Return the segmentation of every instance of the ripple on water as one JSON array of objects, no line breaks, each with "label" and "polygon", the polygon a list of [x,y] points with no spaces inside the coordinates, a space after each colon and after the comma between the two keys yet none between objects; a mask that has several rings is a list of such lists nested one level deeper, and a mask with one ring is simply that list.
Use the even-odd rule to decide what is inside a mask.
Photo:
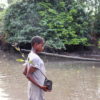
[{"label": "ripple on water", "polygon": [[[47,76],[52,80],[53,80],[53,91],[50,93],[46,93],[46,100],[99,100],[100,98],[100,67],[100,63],[75,61],[53,61],[47,60],[49,61],[45,63],[47,72]],[[13,61],[15,60],[10,60],[1,58],[0,61],[2,61],[0,64],[0,100],[27,100],[27,80],[22,74],[22,65],[16,62]]]},{"label": "ripple on water", "polygon": [[[0,100],[10,100],[9,97],[9,96],[6,92],[5,94],[5,90],[2,88],[0,88]],[[0,85],[4,83],[3,82],[0,78]]]}]

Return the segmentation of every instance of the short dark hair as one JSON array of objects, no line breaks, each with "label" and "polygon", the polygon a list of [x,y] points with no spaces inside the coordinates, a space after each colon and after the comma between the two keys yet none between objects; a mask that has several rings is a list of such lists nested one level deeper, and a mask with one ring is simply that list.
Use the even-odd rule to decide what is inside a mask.
[{"label": "short dark hair", "polygon": [[43,42],[44,44],[44,39],[42,37],[38,36],[34,36],[31,41],[31,45],[32,47],[35,43],[39,44]]}]

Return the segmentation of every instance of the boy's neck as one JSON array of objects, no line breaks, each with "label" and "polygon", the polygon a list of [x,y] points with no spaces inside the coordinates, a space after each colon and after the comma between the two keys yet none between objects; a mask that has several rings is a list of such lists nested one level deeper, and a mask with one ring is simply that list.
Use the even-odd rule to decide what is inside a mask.
[{"label": "boy's neck", "polygon": [[35,54],[36,52],[36,51],[32,46],[32,49],[31,49]]}]

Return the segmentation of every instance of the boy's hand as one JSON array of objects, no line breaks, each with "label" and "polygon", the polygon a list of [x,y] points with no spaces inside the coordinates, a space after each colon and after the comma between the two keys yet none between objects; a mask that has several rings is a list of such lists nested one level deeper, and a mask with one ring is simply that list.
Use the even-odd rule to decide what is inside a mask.
[{"label": "boy's hand", "polygon": [[46,86],[41,86],[40,88],[47,92],[48,91],[48,87]]}]

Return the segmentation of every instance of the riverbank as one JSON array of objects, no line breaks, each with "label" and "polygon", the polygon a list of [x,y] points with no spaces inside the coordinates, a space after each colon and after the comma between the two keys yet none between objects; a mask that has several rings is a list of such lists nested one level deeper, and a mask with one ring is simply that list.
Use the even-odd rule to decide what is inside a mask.
[{"label": "riverbank", "polygon": [[[75,45],[68,45],[70,46],[66,46],[66,50],[64,50],[60,49],[62,50],[58,49],[59,50],[48,47],[46,47],[44,48],[44,52],[41,54],[50,56],[63,57],[67,58],[71,59],[69,58],[74,59],[79,59],[77,60],[82,59],[87,59],[85,60],[89,59],[100,60],[100,48],[99,48],[92,46],[88,47],[90,46]],[[10,43],[7,43],[3,41],[4,42],[0,41],[0,51],[2,52],[9,53],[13,54],[13,55],[17,53],[18,55],[18,51],[15,51],[17,50],[13,47],[12,46]],[[29,53],[29,52],[31,48],[30,43],[24,44],[25,43],[20,43],[22,44],[17,45],[21,50],[21,51],[25,53]]]},{"label": "riverbank", "polygon": [[[56,58],[60,58],[58,59],[63,58],[65,60],[76,60],[85,61],[89,61],[100,62],[100,55],[96,55],[90,54],[92,55],[87,54],[89,55],[83,54],[85,55],[80,55],[76,53],[69,53],[65,54],[61,53],[63,54],[52,53],[42,52],[38,55],[44,56],[47,57],[45,56]],[[13,59],[13,56],[11,55],[14,55],[14,59],[16,55],[17,58],[17,55],[20,59],[21,58],[21,54],[17,51],[11,52],[6,51],[8,52],[5,52],[1,50],[0,51],[0,55],[3,54],[3,57],[7,56],[10,58],[8,59]],[[30,51],[31,50],[21,49],[22,54],[24,52],[26,56],[27,56],[27,55]],[[16,60],[17,59],[15,59],[15,60]]]},{"label": "riverbank", "polygon": [[[97,55],[84,55],[72,54],[73,53],[65,54],[65,56],[62,52],[62,54],[53,53],[41,52],[40,55],[49,56],[50,57],[63,58],[67,60],[69,59],[70,60],[75,60],[88,61],[93,61],[100,62],[100,56],[99,55],[95,56]],[[23,52],[29,53],[31,51],[29,50],[21,49],[22,53]]]}]

